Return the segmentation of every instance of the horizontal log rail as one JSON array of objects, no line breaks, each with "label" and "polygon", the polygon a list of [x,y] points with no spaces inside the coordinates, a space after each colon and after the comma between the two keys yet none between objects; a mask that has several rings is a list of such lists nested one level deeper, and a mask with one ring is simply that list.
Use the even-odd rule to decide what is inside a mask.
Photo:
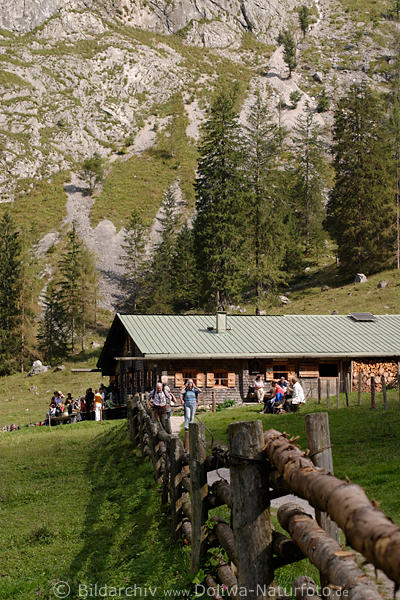
[{"label": "horizontal log rail", "polygon": [[[186,452],[180,439],[166,432],[147,401],[137,395],[128,402],[128,431],[134,446],[141,448],[142,455],[149,457],[153,466],[155,481],[161,486],[162,506],[171,513],[171,533],[174,539],[191,545],[191,569],[194,574],[200,567],[208,549],[216,547],[226,552],[227,559],[218,559],[212,572],[206,574],[204,583],[209,589],[208,596],[216,598],[221,597],[220,585],[228,587],[237,586],[250,588],[250,582],[265,583],[271,587],[274,570],[308,557],[317,567],[324,581],[340,590],[346,590],[349,600],[375,600],[382,598],[373,583],[358,567],[351,552],[346,551],[314,519],[299,508],[286,503],[278,512],[279,521],[290,537],[274,530],[270,524],[269,503],[272,498],[293,494],[308,500],[316,510],[326,513],[345,533],[348,545],[359,552],[372,564],[383,571],[393,582],[400,583],[400,529],[371,504],[361,487],[340,480],[314,465],[310,458],[295,445],[296,438],[288,439],[286,435],[274,430],[262,432],[261,421],[230,424],[228,437],[230,448],[215,445],[207,456],[204,426],[200,422],[190,426],[190,453]],[[316,585],[309,578],[303,577],[295,581],[309,582],[309,586],[294,592],[296,599],[318,598]],[[207,473],[223,467],[230,469],[232,483],[221,478],[208,487]],[[208,510],[226,504],[232,511],[230,524],[216,514],[208,521]],[[247,588],[247,599],[259,600],[263,597]]]},{"label": "horizontal log rail", "polygon": [[316,521],[301,508],[293,503],[288,503],[281,506],[278,510],[278,519],[281,526],[288,531],[301,550],[311,561],[328,579],[330,583],[348,592],[346,596],[350,600],[381,600],[381,596],[371,580],[358,566],[355,560],[355,553],[346,551],[318,525]]},{"label": "horizontal log rail", "polygon": [[334,477],[315,467],[311,460],[283,434],[275,430],[264,432],[265,450],[266,455],[282,476],[285,484],[297,495],[309,501],[312,506],[327,513],[345,533],[348,544],[360,553],[377,568],[381,569],[390,579],[400,585],[400,529],[369,501],[363,489],[357,485],[345,482]]}]

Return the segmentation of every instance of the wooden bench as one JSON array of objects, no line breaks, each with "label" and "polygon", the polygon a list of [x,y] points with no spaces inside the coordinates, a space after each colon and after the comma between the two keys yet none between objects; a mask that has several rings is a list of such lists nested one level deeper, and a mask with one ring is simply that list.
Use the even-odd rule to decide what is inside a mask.
[{"label": "wooden bench", "polygon": [[50,426],[55,425],[59,423],[63,424],[68,423],[76,423],[77,421],[77,415],[80,413],[74,413],[67,415],[63,415],[49,418],[49,422]]}]

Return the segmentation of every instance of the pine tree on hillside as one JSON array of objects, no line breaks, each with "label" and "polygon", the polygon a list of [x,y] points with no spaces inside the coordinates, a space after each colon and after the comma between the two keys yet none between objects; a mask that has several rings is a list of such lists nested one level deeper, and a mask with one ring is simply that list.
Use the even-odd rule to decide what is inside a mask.
[{"label": "pine tree on hillside", "polygon": [[390,143],[383,105],[380,97],[365,85],[359,86],[353,85],[347,95],[339,101],[335,116],[333,135],[334,164],[336,175],[335,184],[328,203],[328,227],[338,244],[338,253],[342,266],[352,273],[359,271],[370,273],[388,265],[393,262],[395,251],[395,209],[393,175],[393,163],[390,151]]},{"label": "pine tree on hillside", "polygon": [[172,287],[173,307],[176,312],[183,312],[192,309],[198,306],[199,300],[199,291],[200,282],[197,275],[195,249],[195,238],[193,232],[186,223],[178,235],[176,241],[174,253],[172,259]]},{"label": "pine tree on hillside", "polygon": [[102,182],[104,178],[104,160],[99,153],[95,152],[92,156],[85,159],[82,165],[81,173],[80,174],[82,179],[88,184],[89,188],[89,193],[92,194],[97,184]]},{"label": "pine tree on hillside", "polygon": [[283,58],[288,67],[289,71],[289,77],[291,79],[292,73],[295,69],[297,65],[296,50],[296,45],[294,37],[292,33],[288,30],[284,30],[279,33],[277,40],[279,45],[283,45]]},{"label": "pine tree on hillside", "polygon": [[287,212],[287,206],[284,201],[279,163],[280,140],[278,134],[278,126],[273,123],[267,108],[258,93],[250,114],[245,132],[246,171],[250,187],[249,206],[246,235],[248,244],[247,259],[249,282],[255,291],[257,302],[257,308],[260,308],[260,301],[264,293],[274,289],[283,278],[282,263],[284,257],[287,234],[285,223]]},{"label": "pine tree on hillside", "polygon": [[299,9],[298,13],[299,17],[299,22],[300,28],[303,34],[304,38],[310,26],[311,22],[311,17],[310,10],[306,5],[302,5]]},{"label": "pine tree on hillside", "polygon": [[21,339],[20,350],[20,370],[23,372],[27,364],[30,364],[36,353],[36,328],[39,310],[37,299],[40,293],[42,282],[38,276],[40,268],[36,254],[38,237],[38,232],[33,225],[29,230],[22,233],[21,240],[21,286],[20,307],[21,311],[20,334]]},{"label": "pine tree on hillside", "polygon": [[400,269],[400,34],[397,34],[395,41],[395,55],[391,75],[391,84],[389,96],[389,133],[391,144],[391,150],[394,163],[395,192],[396,208],[396,263],[397,269]]},{"label": "pine tree on hillside", "polygon": [[145,247],[146,243],[146,228],[142,216],[138,210],[134,209],[132,212],[125,228],[126,233],[124,235],[123,254],[121,258],[121,264],[124,269],[124,274],[122,284],[123,297],[122,304],[130,312],[136,312],[140,298],[143,291],[144,278],[146,267]]},{"label": "pine tree on hillside", "polygon": [[68,316],[69,321],[70,341],[70,346],[73,354],[75,350],[75,340],[80,322],[82,302],[81,297],[81,277],[83,261],[83,245],[77,234],[75,221],[70,232],[68,232],[66,247],[59,262],[60,278],[61,300],[65,311]]},{"label": "pine tree on hillside", "polygon": [[80,274],[80,311],[79,318],[80,326],[81,348],[82,352],[85,348],[85,339],[87,326],[92,324],[96,325],[97,315],[98,287],[99,283],[99,274],[96,265],[95,257],[92,252],[82,245],[81,267]]},{"label": "pine tree on hillside", "polygon": [[147,309],[153,312],[158,312],[163,313],[171,311],[173,298],[172,275],[172,259],[174,252],[178,226],[177,201],[173,188],[170,186],[164,194],[161,206],[161,215],[158,219],[160,224],[161,238],[160,242],[155,245],[152,261],[149,274],[147,278],[146,291],[147,298],[146,305]]},{"label": "pine tree on hillside", "polygon": [[1,234],[0,239],[0,295],[0,375],[6,375],[12,372],[18,366],[18,357],[20,356],[21,338],[20,326],[21,322],[21,309],[20,305],[22,284],[21,271],[21,244],[20,237],[10,213],[7,209],[0,221]]},{"label": "pine tree on hillside", "polygon": [[204,125],[202,142],[200,148],[200,157],[195,184],[197,213],[194,222],[194,230],[198,269],[201,278],[204,301],[218,306],[223,305],[237,296],[241,289],[244,257],[242,255],[243,243],[246,232],[246,221],[244,211],[247,187],[243,165],[244,160],[243,147],[235,104],[235,94],[222,91],[217,96],[212,104],[209,117]]},{"label": "pine tree on hillside", "polygon": [[297,120],[293,139],[295,156],[294,185],[294,206],[298,216],[298,225],[304,241],[305,255],[309,256],[313,250],[318,254],[324,238],[322,223],[325,215],[323,200],[323,191],[325,186],[326,172],[326,165],[323,154],[323,148],[320,133],[320,129],[314,122],[314,116],[311,110],[307,110],[305,114]]},{"label": "pine tree on hillside", "polygon": [[70,319],[60,299],[60,291],[55,282],[51,281],[47,288],[44,300],[44,309],[37,336],[38,346],[43,353],[46,362],[52,365],[58,361],[64,359],[68,354],[69,349],[68,346]]}]

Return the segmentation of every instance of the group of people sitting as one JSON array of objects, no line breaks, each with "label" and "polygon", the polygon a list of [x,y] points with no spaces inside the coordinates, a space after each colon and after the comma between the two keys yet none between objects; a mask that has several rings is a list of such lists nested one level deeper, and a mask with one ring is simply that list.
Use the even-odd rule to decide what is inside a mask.
[{"label": "group of people sitting", "polygon": [[113,391],[101,384],[94,392],[92,388],[88,388],[84,396],[74,399],[71,393],[68,393],[66,399],[61,391],[54,391],[49,407],[48,413],[46,415],[45,422],[49,422],[58,423],[57,417],[66,417],[76,415],[76,421],[91,420],[94,411],[95,420],[98,421],[102,420],[102,414],[104,409],[115,407]]},{"label": "group of people sitting", "polygon": [[299,405],[305,403],[305,398],[304,391],[297,377],[292,377],[290,383],[282,376],[278,381],[274,380],[270,382],[271,387],[268,393],[265,388],[265,383],[261,375],[258,375],[253,382],[254,392],[259,403],[264,403],[264,407],[261,413],[275,413],[294,412],[298,410]]}]

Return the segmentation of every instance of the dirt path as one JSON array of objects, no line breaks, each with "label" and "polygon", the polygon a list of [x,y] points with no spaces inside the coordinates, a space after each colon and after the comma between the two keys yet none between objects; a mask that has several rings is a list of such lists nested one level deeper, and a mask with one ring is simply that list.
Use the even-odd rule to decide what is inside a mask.
[{"label": "dirt path", "polygon": [[179,435],[182,426],[184,422],[184,417],[182,416],[171,416],[171,426],[172,434],[177,435]]}]

